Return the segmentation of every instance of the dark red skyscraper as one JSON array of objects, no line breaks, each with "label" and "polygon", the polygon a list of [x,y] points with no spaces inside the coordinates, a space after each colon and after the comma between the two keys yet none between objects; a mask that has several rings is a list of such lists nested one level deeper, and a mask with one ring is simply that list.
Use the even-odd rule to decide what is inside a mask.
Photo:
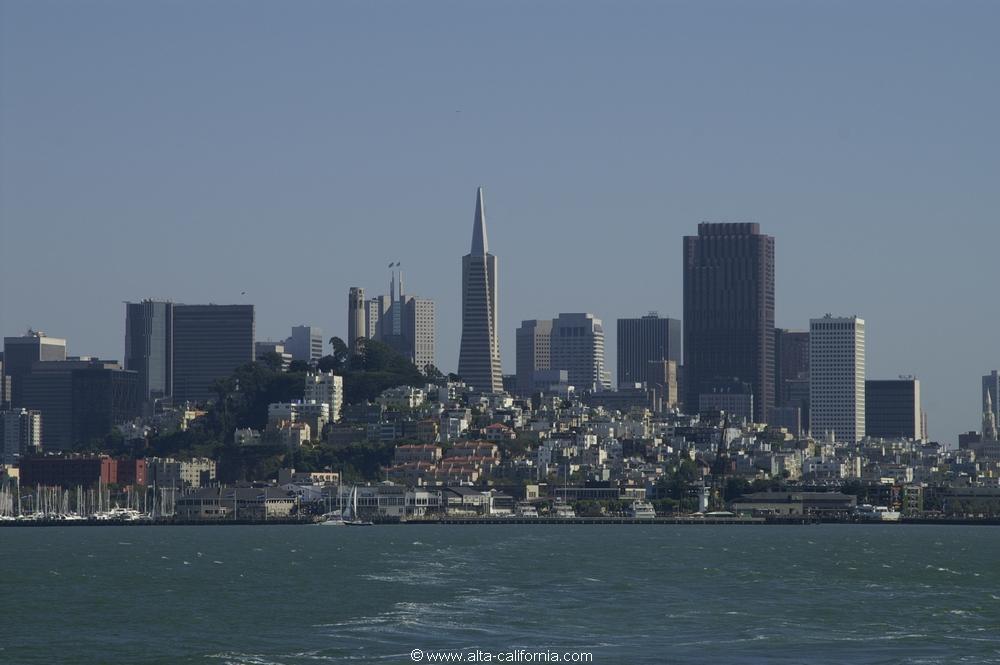
[{"label": "dark red skyscraper", "polygon": [[711,383],[736,378],[752,386],[754,420],[765,423],[768,410],[774,403],[774,238],[761,234],[757,223],[700,223],[697,236],[684,237],[684,340],[684,380],[687,411],[697,411],[699,394]]}]

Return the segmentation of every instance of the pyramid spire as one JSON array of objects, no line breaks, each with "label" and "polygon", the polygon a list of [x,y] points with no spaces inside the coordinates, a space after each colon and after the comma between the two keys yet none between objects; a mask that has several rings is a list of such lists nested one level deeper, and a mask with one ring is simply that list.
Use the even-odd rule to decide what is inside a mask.
[{"label": "pyramid spire", "polygon": [[488,245],[485,224],[485,218],[483,196],[483,187],[477,188],[477,197],[471,251],[471,255],[476,256],[485,256],[488,252]]}]

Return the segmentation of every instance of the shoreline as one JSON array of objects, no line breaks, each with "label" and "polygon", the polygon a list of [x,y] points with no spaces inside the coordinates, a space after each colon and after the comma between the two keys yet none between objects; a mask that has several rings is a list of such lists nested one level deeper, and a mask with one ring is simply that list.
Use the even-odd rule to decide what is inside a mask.
[{"label": "shoreline", "polygon": [[[619,525],[672,526],[676,525],[697,526],[760,526],[775,525],[794,526],[826,524],[861,525],[873,526],[886,525],[996,526],[1000,526],[1000,518],[903,518],[898,521],[884,521],[802,517],[776,518],[753,517],[713,518],[664,517],[641,519],[622,517],[567,518],[545,517],[529,518],[446,517],[439,519],[381,520],[373,522],[378,526],[433,525],[463,526],[472,525]],[[316,526],[320,524],[313,520],[275,518],[266,520],[158,520],[154,521],[86,520],[42,520],[0,521],[0,528],[89,527],[157,527],[182,526],[258,526],[277,525]]]}]

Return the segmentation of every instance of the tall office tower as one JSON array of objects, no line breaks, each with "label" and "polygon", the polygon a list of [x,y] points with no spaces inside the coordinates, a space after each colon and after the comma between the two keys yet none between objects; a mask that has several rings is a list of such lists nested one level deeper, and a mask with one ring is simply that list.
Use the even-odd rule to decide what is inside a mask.
[{"label": "tall office tower", "polygon": [[403,323],[403,336],[405,355],[411,359],[420,371],[425,371],[428,366],[436,366],[435,346],[436,342],[436,313],[434,300],[409,296],[405,299]]},{"label": "tall office tower", "polygon": [[563,313],[553,320],[550,338],[550,365],[552,369],[567,370],[569,383],[579,390],[597,391],[610,389],[610,380],[605,368],[604,345],[604,334],[602,321],[589,313]]},{"label": "tall office tower", "polygon": [[834,318],[829,314],[822,318],[810,320],[810,429],[813,436],[819,438],[832,431],[838,441],[854,443],[865,437],[866,400],[865,387],[865,321],[857,317]]},{"label": "tall office tower", "polygon": [[306,375],[304,398],[305,403],[313,402],[320,404],[326,404],[329,408],[329,416],[330,422],[339,422],[343,400],[343,377],[336,375],[331,371],[327,372],[312,372]]},{"label": "tall office tower", "polygon": [[[382,312],[376,323],[377,332],[375,338],[389,346],[402,355],[413,358],[404,335],[404,324],[406,304],[406,297],[403,292],[401,271],[391,270],[389,296],[380,296],[380,308]],[[390,268],[400,265],[397,263],[391,263]]]},{"label": "tall office tower", "polygon": [[924,436],[923,432],[920,387],[919,379],[911,377],[902,377],[892,380],[865,380],[865,435],[873,438],[922,440]]},{"label": "tall office tower", "polygon": [[175,403],[194,402],[204,402],[215,397],[212,388],[215,381],[229,377],[235,369],[254,360],[254,305],[189,305],[175,304],[174,309],[173,362],[173,397]]},{"label": "tall office tower", "polygon": [[390,300],[388,296],[382,295],[369,299],[366,303],[367,338],[383,341],[383,333],[388,334],[391,328],[387,314],[390,308]]},{"label": "tall office tower", "polygon": [[35,362],[23,382],[25,408],[40,411],[44,427],[44,446],[46,450],[69,450],[80,444],[101,440],[117,425],[130,421],[139,415],[141,402],[138,372],[122,369],[117,362],[85,358],[73,358],[61,361]]},{"label": "tall office tower", "polygon": [[172,391],[173,337],[173,303],[147,300],[137,303],[126,303],[125,348],[124,364],[126,369],[136,371],[139,377],[140,397],[143,403],[170,396]]},{"label": "tall office tower", "polygon": [[0,351],[0,409],[8,408],[11,400],[11,380],[4,368],[3,353]]},{"label": "tall office tower", "polygon": [[47,336],[44,332],[29,329],[25,335],[18,337],[4,337],[4,371],[11,380],[11,405],[15,407],[22,406],[21,399],[21,384],[24,376],[31,372],[34,362],[66,360],[66,340]]},{"label": "tall office tower", "polygon": [[466,383],[476,391],[486,393],[502,392],[502,378],[498,334],[497,287],[497,257],[489,253],[485,223],[483,193],[481,186],[477,192],[476,207],[471,252],[462,258],[462,329],[458,373]]},{"label": "tall office tower", "polygon": [[775,403],[780,406],[784,406],[789,400],[789,382],[799,380],[808,379],[809,367],[809,333],[804,331],[797,331],[775,328],[775,378],[774,382],[775,394]]},{"label": "tall office tower", "polygon": [[658,410],[663,411],[672,409],[680,403],[678,362],[671,360],[655,360],[648,363],[647,372],[647,386],[655,391],[654,399]]},{"label": "tall office tower", "polygon": [[0,411],[0,464],[15,464],[20,457],[40,453],[42,449],[42,430],[41,415],[38,410],[18,409]]},{"label": "tall office tower", "polygon": [[349,350],[355,354],[358,350],[359,344],[358,339],[369,337],[367,322],[367,318],[366,303],[364,293],[364,289],[360,287],[350,287],[349,291],[348,306],[348,338],[347,342]]},{"label": "tall office tower", "polygon": [[761,234],[757,223],[700,223],[698,227],[698,236],[685,236],[683,253],[684,271],[684,372],[683,376],[688,410],[697,408],[699,391],[706,381],[737,378],[752,385],[754,393],[754,419],[762,423],[774,401],[773,385],[774,357],[774,238]]},{"label": "tall office tower", "polygon": [[550,340],[553,321],[549,320],[524,320],[516,332],[516,383],[517,391],[523,395],[529,395],[534,392],[536,383],[535,378],[535,372],[550,370]]},{"label": "tall office tower", "polygon": [[990,400],[990,408],[993,412],[995,421],[1000,424],[1000,373],[996,370],[992,370],[990,374],[982,376],[982,407],[981,411],[984,411],[987,405],[988,396]]},{"label": "tall office tower", "polygon": [[[428,365],[436,365],[435,349],[436,343],[436,313],[434,300],[407,295],[403,291],[402,272],[393,270],[390,276],[390,292],[388,296],[380,295],[365,302],[366,311],[363,320],[368,338],[384,343],[414,363],[421,372],[425,371]],[[390,267],[398,267],[400,263],[392,263]]]},{"label": "tall office tower", "polygon": [[619,386],[642,382],[652,384],[648,373],[653,361],[672,360],[679,366],[682,360],[681,349],[681,322],[676,319],[661,317],[655,312],[639,318],[617,319],[617,382]]},{"label": "tall office tower", "polygon": [[788,427],[789,419],[796,419],[789,409],[798,409],[798,422],[808,428],[809,409],[808,390],[809,368],[809,332],[797,331],[775,328],[775,368],[774,377],[775,409],[781,409],[780,413],[773,412],[768,417],[768,424]]},{"label": "tall office tower", "polygon": [[310,363],[317,361],[323,354],[323,333],[320,327],[306,325],[292,326],[291,336],[286,339],[284,344],[287,352],[291,353],[294,360]]}]

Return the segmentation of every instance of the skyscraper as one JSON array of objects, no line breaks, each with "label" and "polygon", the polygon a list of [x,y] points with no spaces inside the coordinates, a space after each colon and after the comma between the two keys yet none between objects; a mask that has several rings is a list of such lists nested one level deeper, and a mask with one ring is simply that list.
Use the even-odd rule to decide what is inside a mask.
[{"label": "skyscraper", "polygon": [[357,353],[359,344],[358,339],[369,337],[367,322],[366,301],[365,303],[364,289],[360,287],[350,287],[348,301],[348,347],[352,353]]},{"label": "skyscraper", "polygon": [[[767,423],[786,427],[790,416],[795,421],[793,411],[798,410],[797,421],[808,429],[809,410],[808,387],[809,373],[809,332],[797,331],[777,328],[775,332],[775,367],[774,378],[775,406],[780,412],[771,412]],[[799,428],[788,428],[795,430]]]},{"label": "skyscraper", "polygon": [[865,382],[865,433],[867,437],[890,439],[904,439],[919,440],[923,438],[922,415],[919,379],[909,377],[900,377],[899,379],[883,380],[869,380]]},{"label": "skyscraper", "polygon": [[405,355],[410,358],[421,372],[425,371],[430,364],[436,366],[435,348],[436,342],[436,311],[434,301],[426,298],[407,296],[403,301],[403,338]]},{"label": "skyscraper", "polygon": [[125,349],[124,362],[125,369],[137,371],[139,379],[140,400],[144,403],[171,395],[172,391],[173,349],[173,303],[147,300],[137,303],[126,303]]},{"label": "skyscraper", "polygon": [[38,410],[15,409],[6,411],[0,411],[0,464],[15,464],[22,457],[42,452],[42,431],[41,414]]},{"label": "skyscraper", "polygon": [[5,372],[3,358],[3,352],[0,352],[0,409],[4,409],[8,407],[11,399],[11,379]]},{"label": "skyscraper", "polygon": [[610,389],[610,380],[605,368],[604,334],[602,320],[589,313],[563,313],[553,320],[550,338],[550,369],[567,370],[569,383],[580,390],[597,391]]},{"label": "skyscraper", "polygon": [[497,310],[497,258],[489,253],[485,223],[483,193],[481,186],[477,193],[471,252],[462,258],[462,332],[458,372],[465,382],[475,390],[481,392],[499,392],[503,389],[499,348]]},{"label": "skyscraper", "polygon": [[212,386],[216,380],[228,378],[235,369],[254,360],[254,327],[255,321],[253,305],[190,305],[174,304],[174,332],[173,395],[175,403],[206,401],[214,397]]},{"label": "skyscraper", "polygon": [[291,353],[294,360],[310,363],[317,361],[323,354],[323,335],[320,327],[306,325],[292,326],[292,335],[286,339],[284,344],[286,352]]},{"label": "skyscraper", "polygon": [[[355,329],[360,332],[364,325],[364,337],[382,342],[392,348],[415,364],[420,371],[425,371],[428,365],[435,365],[436,327],[436,309],[434,300],[406,295],[403,290],[402,271],[392,270],[390,277],[390,291],[388,296],[381,295],[369,300],[365,304],[366,310],[356,310],[353,315],[360,320]],[[363,292],[358,288],[358,302],[362,302]],[[355,297],[353,288],[348,300]],[[400,263],[393,263],[389,267],[398,267]],[[355,337],[355,349],[358,343]],[[354,306],[352,300],[349,305]]]},{"label": "skyscraper", "polygon": [[40,361],[53,361],[66,360],[66,339],[48,337],[43,331],[28,330],[25,335],[17,337],[4,337],[4,373],[11,379],[11,394],[10,401],[12,406],[17,407],[22,406],[22,385],[25,376],[31,372],[33,364]]},{"label": "skyscraper", "polygon": [[550,370],[550,356],[552,324],[552,320],[524,320],[516,332],[516,379],[518,392],[525,395],[530,395],[535,388],[535,372]]},{"label": "skyscraper", "polygon": [[103,439],[115,425],[124,423],[139,415],[141,401],[138,372],[121,369],[117,362],[85,358],[72,358],[68,360],[34,363],[31,372],[23,377],[23,399],[26,408],[40,411],[43,430],[43,445],[45,450],[68,450],[77,445]]},{"label": "skyscraper", "polygon": [[684,273],[684,384],[688,411],[697,408],[699,393],[707,382],[738,379],[751,385],[754,393],[754,419],[762,423],[774,401],[773,381],[774,363],[774,238],[761,234],[757,223],[700,223],[698,227],[698,236],[685,236],[683,253]]},{"label": "skyscraper", "polygon": [[650,372],[652,367],[650,363],[655,361],[672,360],[678,365],[682,363],[681,348],[681,322],[676,319],[660,317],[657,313],[651,313],[640,318],[617,319],[617,382],[619,386],[643,382],[651,384]]},{"label": "skyscraper", "polygon": [[866,401],[865,384],[865,321],[857,317],[837,318],[827,315],[810,321],[810,429],[813,436],[819,438],[832,431],[838,441],[853,443],[865,438]]}]

